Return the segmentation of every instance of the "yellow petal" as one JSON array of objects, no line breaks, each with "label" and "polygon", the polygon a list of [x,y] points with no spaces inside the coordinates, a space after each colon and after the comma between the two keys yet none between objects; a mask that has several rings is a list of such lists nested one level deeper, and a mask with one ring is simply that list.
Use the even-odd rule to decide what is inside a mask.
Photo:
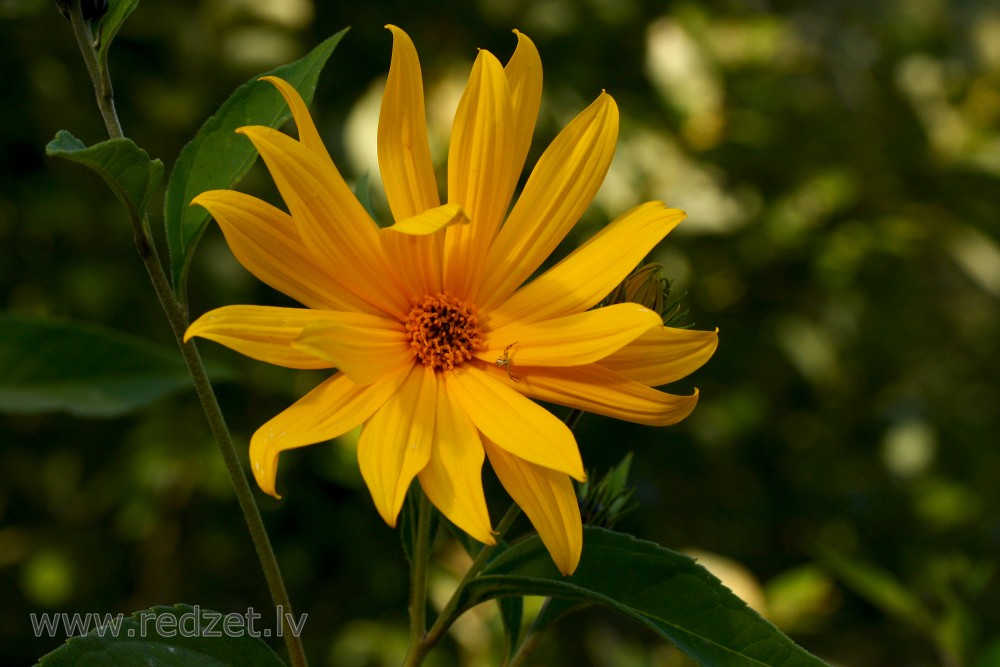
[{"label": "yellow petal", "polygon": [[306,105],[296,89],[286,81],[276,76],[265,76],[258,79],[270,83],[276,87],[291,110],[298,132],[300,142],[319,157],[332,165],[332,161],[317,130]]},{"label": "yellow petal", "polygon": [[190,325],[185,334],[185,342],[196,336],[215,341],[249,357],[284,367],[304,369],[332,368],[331,362],[307,351],[298,349],[292,344],[307,325],[324,321],[334,315],[334,311],[322,311],[308,309],[242,305],[224,307],[207,312]]},{"label": "yellow petal", "polygon": [[434,441],[431,456],[427,465],[419,474],[420,483],[431,502],[454,524],[476,539],[485,544],[495,544],[483,490],[481,469],[484,459],[483,445],[479,433],[463,410],[448,396],[444,382],[439,382]]},{"label": "yellow petal", "polygon": [[581,518],[577,499],[572,483],[567,475],[520,459],[487,439],[483,443],[491,464],[504,487],[529,518],[558,568],[564,576],[574,572],[580,560],[583,539]]},{"label": "yellow petal", "polygon": [[510,453],[533,463],[566,473],[581,481],[586,478],[577,444],[572,433],[564,423],[544,409],[470,364],[444,376],[449,393],[464,410],[482,434]]},{"label": "yellow petal", "polygon": [[513,144],[514,148],[511,177],[516,184],[528,153],[540,105],[542,90],[542,63],[534,43],[520,31],[514,30],[518,41],[516,50],[504,70],[510,86],[513,111]]},{"label": "yellow petal", "polygon": [[333,310],[356,310],[376,312],[374,308],[344,287],[337,273],[328,271],[304,245],[292,220],[288,214],[254,197],[233,190],[217,190],[201,193],[191,203],[204,207],[217,221],[233,253],[243,266],[264,283],[311,308]]},{"label": "yellow petal", "polygon": [[496,329],[514,321],[533,322],[584,311],[598,303],[622,281],[648,252],[684,218],[685,214],[677,209],[668,209],[660,202],[649,202],[633,209],[614,221],[553,267],[517,291],[490,315],[491,325]]},{"label": "yellow petal", "polygon": [[424,236],[433,234],[454,224],[467,224],[471,221],[461,207],[455,204],[447,204],[442,206],[431,208],[405,219],[399,220],[391,226],[380,230],[382,236],[392,233],[397,233],[416,236]]},{"label": "yellow petal", "polygon": [[334,312],[313,324],[307,325],[292,345],[296,349],[325,360],[345,373],[358,385],[367,385],[386,376],[398,373],[400,369],[413,364],[414,356],[404,329],[399,322],[362,313],[344,312]]},{"label": "yellow petal", "polygon": [[657,386],[673,382],[686,376],[698,369],[712,356],[718,346],[718,331],[700,331],[663,327],[659,327],[647,331],[623,348],[600,361],[598,365],[648,386]]},{"label": "yellow petal", "polygon": [[393,49],[387,83],[381,106],[378,129],[378,161],[387,199],[394,218],[400,220],[414,216],[439,205],[439,197],[429,149],[421,70],[416,50],[408,35],[396,26],[386,25],[393,35]]},{"label": "yellow petal", "polygon": [[353,293],[388,314],[401,318],[410,309],[407,300],[395,288],[392,268],[387,261],[381,247],[376,226],[333,165],[324,161],[295,140],[273,129],[259,126],[242,127],[237,131],[250,138],[266,163],[305,244],[315,256],[324,260],[330,265],[330,270],[342,275]]},{"label": "yellow petal", "polygon": [[395,526],[396,519],[411,481],[427,464],[431,454],[436,410],[437,380],[434,371],[417,364],[410,371],[400,387],[364,425],[358,444],[358,458],[361,472],[381,516],[391,526]]},{"label": "yellow petal", "polygon": [[557,368],[529,367],[521,369],[519,383],[511,381],[504,370],[493,367],[487,370],[492,378],[532,398],[622,420],[654,426],[666,426],[674,424],[686,418],[694,408],[698,399],[697,388],[692,396],[678,396],[659,391],[595,364],[586,366]]},{"label": "yellow petal", "polygon": [[472,221],[472,225],[451,227],[446,232],[445,255],[445,289],[461,298],[468,297],[477,281],[486,249],[507,209],[513,190],[513,184],[508,176],[512,170],[513,148],[513,112],[508,81],[499,62],[492,54],[484,50],[479,52],[464,94],[459,103],[454,122],[448,156],[448,201],[462,206]]},{"label": "yellow petal", "polygon": [[511,369],[516,365],[539,366],[573,366],[589,364],[616,352],[651,328],[662,327],[662,319],[660,315],[638,304],[622,303],[577,314],[536,323],[515,322],[488,333],[485,349],[476,353],[475,357],[493,364],[506,348]]},{"label": "yellow petal", "polygon": [[352,430],[369,418],[396,390],[407,374],[401,373],[395,377],[363,387],[356,385],[344,373],[338,373],[321,384],[258,429],[251,439],[249,454],[251,465],[256,481],[262,490],[272,496],[279,497],[275,489],[275,479],[279,455],[283,451],[329,440]]},{"label": "yellow petal", "polygon": [[500,303],[540,266],[586,210],[604,179],[613,157],[618,131],[618,111],[613,99],[603,92],[598,98],[560,133],[540,158],[502,229],[489,249],[479,299],[485,309]]}]

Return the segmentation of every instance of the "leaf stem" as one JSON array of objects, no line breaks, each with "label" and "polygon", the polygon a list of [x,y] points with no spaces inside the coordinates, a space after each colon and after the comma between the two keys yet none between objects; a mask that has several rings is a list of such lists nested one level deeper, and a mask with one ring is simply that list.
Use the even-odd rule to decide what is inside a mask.
[{"label": "leaf stem", "polygon": [[[307,662],[301,641],[291,624],[295,619],[292,606],[266,529],[201,357],[193,342],[184,343],[184,334],[189,324],[185,307],[175,298],[156,249],[146,215],[130,211],[129,216],[133,226],[135,245],[188,368],[197,395],[213,435],[218,445],[265,576],[274,604],[282,609],[283,636],[293,667],[307,667]],[[93,44],[93,37],[89,22],[83,18],[79,0],[75,0],[68,8],[75,36],[95,89],[98,105],[108,132],[112,138],[123,138],[124,134],[115,110],[113,92],[107,65],[99,60]]]}]

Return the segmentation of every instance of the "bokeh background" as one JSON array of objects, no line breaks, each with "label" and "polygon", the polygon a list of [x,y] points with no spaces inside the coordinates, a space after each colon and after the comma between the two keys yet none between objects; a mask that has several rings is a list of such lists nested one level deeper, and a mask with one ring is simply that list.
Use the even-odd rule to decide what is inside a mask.
[{"label": "bokeh background", "polygon": [[[349,180],[370,173],[379,207],[374,124],[391,48],[389,21],[407,29],[422,56],[433,150],[443,164],[452,112],[478,47],[508,59],[517,27],[535,40],[546,68],[543,106],[529,165],[564,124],[605,88],[622,110],[621,139],[607,183],[565,247],[570,248],[635,203],[657,198],[689,211],[689,219],[655,250],[697,328],[720,328],[721,345],[711,363],[671,390],[703,393],[696,413],[676,428],[653,429],[585,415],[577,431],[587,466],[600,473],[632,450],[639,506],[618,528],[675,549],[692,549],[800,644],[838,665],[1000,665],[1000,591],[996,571],[1000,542],[1000,383],[1000,7],[986,0],[850,0],[663,2],[648,0],[440,0],[432,2],[327,2],[319,0],[145,0],[123,29],[110,55],[118,107],[127,135],[170,167],[182,146],[232,90],[258,72],[294,59],[334,32],[352,25],[321,78],[313,110],[325,139]],[[0,664],[29,664],[61,641],[31,633],[30,611],[126,612],[181,601],[227,612],[269,608],[269,598],[221,462],[192,392],[182,392],[119,419],[89,420],[62,414],[0,415]],[[134,251],[127,219],[99,180],[80,166],[47,159],[42,148],[62,128],[92,144],[105,136],[68,24],[46,0],[0,0],[0,304],[7,312],[94,321],[169,345],[170,335]],[[406,639],[406,569],[397,534],[379,520],[359,478],[349,438],[285,454],[279,477],[285,500],[259,497],[297,611],[309,613],[304,641],[315,666],[398,665]],[[537,665],[688,665],[664,642],[608,612],[591,610],[563,622],[537,653]],[[239,443],[324,376],[269,367],[204,343],[203,355],[234,370],[235,380],[217,388]],[[193,313],[230,303],[288,303],[240,268],[213,226],[201,243],[189,281]],[[496,665],[498,621],[485,606],[460,626],[432,664]],[[458,547],[443,539],[432,593],[442,598],[464,564]],[[269,198],[275,191],[259,165],[240,187]],[[487,472],[492,511],[498,518],[508,502]]]}]

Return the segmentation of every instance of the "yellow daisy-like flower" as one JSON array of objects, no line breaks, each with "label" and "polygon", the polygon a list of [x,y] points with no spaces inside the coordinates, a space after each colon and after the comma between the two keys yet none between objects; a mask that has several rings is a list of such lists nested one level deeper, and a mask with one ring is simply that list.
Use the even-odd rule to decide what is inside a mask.
[{"label": "yellow daisy-like flower", "polygon": [[391,65],[379,119],[378,156],[386,194],[395,224],[381,230],[350,191],[328,154],[300,96],[286,81],[268,76],[290,106],[300,139],[257,125],[237,130],[255,143],[290,212],[236,191],[207,191],[193,200],[214,215],[238,261],[263,281],[308,307],[229,306],[208,312],[192,324],[185,336],[208,338],[256,359],[291,368],[337,368],[338,372],[256,431],[249,446],[253,472],[261,489],[274,496],[277,461],[282,451],[332,439],[362,425],[357,452],[361,471],[380,515],[393,526],[414,476],[432,503],[460,528],[483,543],[494,544],[480,473],[487,456],[501,482],[532,522],[562,573],[575,570],[582,548],[582,523],[571,479],[585,479],[576,439],[564,423],[530,399],[537,399],[643,424],[670,425],[689,415],[698,396],[674,396],[651,388],[682,378],[703,364],[717,348],[717,333],[666,328],[659,314],[631,302],[594,308],[685,215],[654,201],[630,210],[545,273],[523,286],[589,206],[610,165],[617,137],[619,115],[613,99],[604,92],[548,146],[504,221],[532,136],[541,97],[542,69],[535,45],[519,31],[516,51],[505,68],[490,52],[480,51],[455,116],[448,158],[447,203],[441,204],[429,152],[420,66],[414,46],[404,31],[389,25],[394,38]]}]

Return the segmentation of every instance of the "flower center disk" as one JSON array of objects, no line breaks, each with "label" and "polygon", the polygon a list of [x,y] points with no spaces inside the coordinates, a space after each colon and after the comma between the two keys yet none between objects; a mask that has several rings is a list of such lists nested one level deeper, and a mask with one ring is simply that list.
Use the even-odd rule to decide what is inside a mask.
[{"label": "flower center disk", "polygon": [[483,337],[474,306],[456,298],[445,292],[426,296],[411,309],[404,321],[411,348],[422,363],[437,370],[451,370],[472,358],[472,354],[483,346]]}]

